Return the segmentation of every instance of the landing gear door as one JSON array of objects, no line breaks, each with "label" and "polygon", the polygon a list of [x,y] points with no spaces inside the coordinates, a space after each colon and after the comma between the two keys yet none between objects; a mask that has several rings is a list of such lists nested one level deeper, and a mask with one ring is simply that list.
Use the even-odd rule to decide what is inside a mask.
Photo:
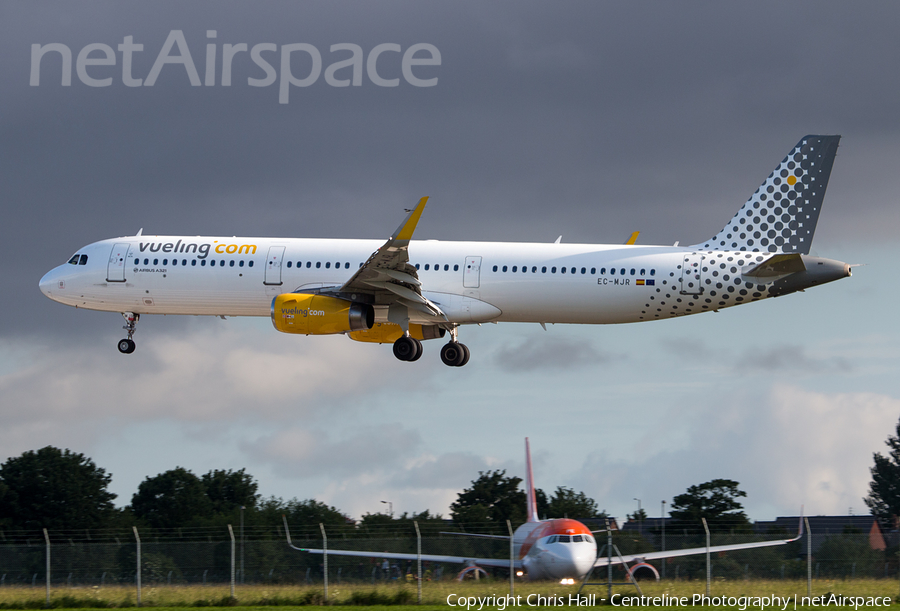
[{"label": "landing gear door", "polygon": [[684,295],[697,295],[703,292],[701,281],[701,268],[703,255],[695,253],[685,254],[683,261],[681,280],[681,288],[680,293]]},{"label": "landing gear door", "polygon": [[110,254],[108,265],[107,278],[107,282],[125,282],[125,270],[126,260],[129,244],[125,243],[119,243],[114,245]]},{"label": "landing gear door", "polygon": [[278,286],[282,285],[282,279],[281,275],[282,269],[282,263],[285,247],[283,246],[271,246],[268,252],[266,264],[264,284],[270,286]]},{"label": "landing gear door", "polygon": [[482,257],[478,256],[470,256],[465,259],[464,277],[463,284],[464,288],[480,288],[480,269]]}]

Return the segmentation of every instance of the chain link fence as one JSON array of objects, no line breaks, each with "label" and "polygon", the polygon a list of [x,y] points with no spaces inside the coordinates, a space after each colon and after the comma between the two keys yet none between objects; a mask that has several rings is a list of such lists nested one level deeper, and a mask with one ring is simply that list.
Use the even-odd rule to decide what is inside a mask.
[{"label": "chain link fence", "polygon": [[[133,531],[72,532],[26,533],[0,540],[0,586],[93,586],[137,584],[138,565],[143,586],[224,584],[234,579],[237,584],[315,584],[324,582],[323,555],[291,550],[281,529],[248,529],[243,534],[235,528],[233,540],[226,527],[141,534],[140,556]],[[882,545],[863,533],[813,533],[787,545],[712,554],[711,578],[728,580],[781,579],[899,579],[896,536],[886,536]],[[416,561],[328,555],[328,576],[329,583],[381,583],[406,580],[416,575]],[[354,550],[416,554],[416,533],[411,529],[364,532],[352,527],[326,527],[329,551]],[[509,559],[509,541],[439,533],[432,529],[421,537],[421,553],[477,558]],[[613,542],[623,555],[694,547],[705,547],[705,537],[697,532],[667,533],[663,544],[659,537],[628,532],[614,532]],[[665,580],[706,580],[706,558],[704,554],[650,562]],[[712,534],[711,546],[785,538],[787,533],[747,534]],[[452,580],[464,567],[459,564],[423,563],[424,580]],[[317,526],[292,530],[294,546],[321,549],[323,538]],[[509,569],[484,567],[490,575],[506,579]],[[605,545],[606,535],[599,535],[598,547]],[[618,580],[624,577],[624,571],[616,566]],[[637,578],[651,576],[638,569]]]}]

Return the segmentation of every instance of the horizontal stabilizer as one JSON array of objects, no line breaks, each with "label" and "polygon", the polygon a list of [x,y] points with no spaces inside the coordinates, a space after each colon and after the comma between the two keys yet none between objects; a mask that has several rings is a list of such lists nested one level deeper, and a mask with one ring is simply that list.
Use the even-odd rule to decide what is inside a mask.
[{"label": "horizontal stabilizer", "polygon": [[743,272],[744,276],[758,277],[762,278],[778,276],[782,276],[793,273],[805,271],[806,267],[800,254],[778,254],[770,257],[747,271]]}]

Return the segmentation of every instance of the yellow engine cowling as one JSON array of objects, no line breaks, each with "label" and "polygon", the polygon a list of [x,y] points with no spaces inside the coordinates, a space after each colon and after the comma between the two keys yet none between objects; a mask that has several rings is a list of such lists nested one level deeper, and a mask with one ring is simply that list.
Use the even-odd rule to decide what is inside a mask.
[{"label": "yellow engine cowling", "polygon": [[[347,335],[353,340],[363,342],[386,343],[393,343],[403,335],[402,328],[398,325],[391,323],[376,323],[371,329],[351,332]],[[416,339],[421,340],[440,338],[445,336],[446,330],[435,325],[422,325],[413,323],[409,325],[410,336]]]},{"label": "yellow engine cowling", "polygon": [[315,335],[337,334],[356,331],[361,332],[372,328],[374,321],[374,310],[370,305],[352,302],[337,298],[322,295],[286,293],[277,296],[272,303],[272,321],[275,328],[281,332],[294,334]]}]

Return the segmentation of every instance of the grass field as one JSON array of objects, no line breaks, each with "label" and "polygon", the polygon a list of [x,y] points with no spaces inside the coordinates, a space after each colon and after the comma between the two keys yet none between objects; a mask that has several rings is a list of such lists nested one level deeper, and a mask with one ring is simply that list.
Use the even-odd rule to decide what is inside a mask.
[{"label": "grass field", "polygon": [[[145,585],[142,590],[142,606],[177,608],[220,607],[262,608],[274,606],[299,606],[320,605],[325,602],[322,586],[258,585],[236,586],[235,600],[231,600],[229,585],[189,586]],[[423,606],[416,606],[417,590],[414,583],[400,583],[381,585],[330,583],[328,604],[389,608],[393,611],[410,604],[419,610],[430,607],[458,608],[460,597],[477,597],[504,596],[510,593],[508,581],[483,579],[479,582],[440,581],[423,583]],[[136,606],[136,588],[117,586],[93,587],[60,587],[51,590],[51,608],[111,608]],[[712,583],[710,595],[714,597],[798,596],[798,601],[808,593],[806,580],[781,580],[725,581],[717,580]],[[812,596],[832,595],[856,597],[888,597],[894,600],[900,591],[900,582],[894,580],[856,579],[852,580],[817,580],[812,583]],[[524,583],[517,583],[515,592],[523,608],[539,608],[537,596],[544,597],[543,601],[557,601],[557,606],[568,606],[569,595],[577,593],[578,586],[564,586],[553,583]],[[36,609],[46,607],[46,592],[43,587],[8,586],[0,588],[0,609]],[[705,592],[705,581],[684,581],[640,582],[645,597],[691,597]],[[606,586],[589,586],[581,594],[596,594],[595,600],[599,605],[606,596]],[[613,592],[625,595],[638,594],[632,586],[615,586]]]}]

